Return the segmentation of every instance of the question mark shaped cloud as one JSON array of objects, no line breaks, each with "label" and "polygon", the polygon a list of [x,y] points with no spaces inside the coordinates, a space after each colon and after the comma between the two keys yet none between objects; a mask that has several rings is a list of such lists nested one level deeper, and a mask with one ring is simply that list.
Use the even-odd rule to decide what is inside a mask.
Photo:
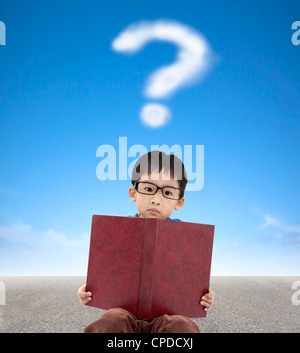
[{"label": "question mark shaped cloud", "polygon": [[[142,21],[132,25],[119,34],[112,44],[112,49],[118,52],[129,54],[133,54],[139,51],[148,43],[155,40],[170,42],[178,46],[177,59],[173,64],[160,68],[150,76],[146,84],[145,92],[145,96],[149,98],[168,98],[179,89],[185,86],[199,82],[209,67],[211,52],[210,48],[204,37],[191,28],[175,21],[163,20],[158,20],[152,22]],[[141,118],[146,125],[153,127],[157,127],[166,124],[171,117],[171,111],[164,105],[151,103],[144,106],[141,110]]]}]

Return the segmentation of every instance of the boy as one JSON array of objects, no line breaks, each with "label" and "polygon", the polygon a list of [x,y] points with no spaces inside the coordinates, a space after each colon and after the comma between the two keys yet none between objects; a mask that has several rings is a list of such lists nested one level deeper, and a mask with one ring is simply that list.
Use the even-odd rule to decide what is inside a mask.
[{"label": "boy", "polygon": [[[171,220],[170,217],[174,209],[177,210],[183,206],[185,199],[184,192],[187,182],[186,172],[183,164],[180,159],[173,155],[167,155],[163,152],[159,151],[152,151],[140,157],[133,168],[132,177],[132,187],[129,188],[129,195],[131,200],[136,203],[138,212],[134,217],[149,218],[155,218]],[[89,333],[127,333],[132,332],[173,333],[186,333],[199,332],[198,326],[190,318],[180,315],[164,315],[151,320],[141,320],[126,310],[121,308],[112,308],[107,311],[96,321],[85,328],[84,332]],[[204,306],[206,311],[210,310],[213,303],[215,294],[211,289],[208,294],[202,297],[199,304]],[[78,289],[78,294],[81,304],[85,304],[91,300],[92,293],[85,291],[85,285]]]}]

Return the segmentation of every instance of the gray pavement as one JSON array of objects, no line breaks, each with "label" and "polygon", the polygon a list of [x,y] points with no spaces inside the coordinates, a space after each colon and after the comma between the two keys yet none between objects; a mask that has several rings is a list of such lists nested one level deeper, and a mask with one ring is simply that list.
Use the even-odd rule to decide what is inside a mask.
[{"label": "gray pavement", "polygon": [[[300,281],[300,277],[211,277],[211,288],[216,292],[215,303],[206,318],[194,319],[202,333],[250,332],[300,332],[300,305],[295,305],[300,299],[296,289],[292,289],[293,282]],[[76,293],[79,286],[85,283],[85,277],[0,277],[2,288],[2,294],[0,304],[0,332],[37,332],[41,333],[50,332],[68,332],[81,333],[88,324],[96,320],[105,311],[98,309],[80,305]],[[293,294],[298,301],[291,302]],[[3,283],[5,287],[5,299],[3,293]]]}]

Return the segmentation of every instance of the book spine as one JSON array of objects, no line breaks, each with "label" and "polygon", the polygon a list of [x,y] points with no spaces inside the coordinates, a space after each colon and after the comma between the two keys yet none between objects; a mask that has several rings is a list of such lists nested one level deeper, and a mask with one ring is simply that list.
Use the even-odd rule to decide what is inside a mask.
[{"label": "book spine", "polygon": [[156,245],[157,239],[158,219],[145,219],[145,223],[143,239],[143,244],[141,264],[140,274],[139,295],[139,302],[138,306],[137,317],[141,319],[151,319],[152,303],[152,292],[153,280],[155,263]]}]

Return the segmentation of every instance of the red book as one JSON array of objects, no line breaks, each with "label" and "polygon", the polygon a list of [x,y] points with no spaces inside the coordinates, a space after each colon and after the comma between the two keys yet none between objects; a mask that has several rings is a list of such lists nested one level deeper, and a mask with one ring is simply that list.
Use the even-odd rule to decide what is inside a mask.
[{"label": "red book", "polygon": [[116,307],[122,307],[141,319],[151,319],[166,314],[175,314],[184,315],[191,318],[206,317],[204,307],[199,304],[200,298],[209,291],[210,272],[214,231],[214,226],[201,224],[169,220],[162,220],[151,218],[144,218],[94,215],[92,221],[91,236],[86,291],[92,291],[92,299],[87,305],[104,309]]}]

